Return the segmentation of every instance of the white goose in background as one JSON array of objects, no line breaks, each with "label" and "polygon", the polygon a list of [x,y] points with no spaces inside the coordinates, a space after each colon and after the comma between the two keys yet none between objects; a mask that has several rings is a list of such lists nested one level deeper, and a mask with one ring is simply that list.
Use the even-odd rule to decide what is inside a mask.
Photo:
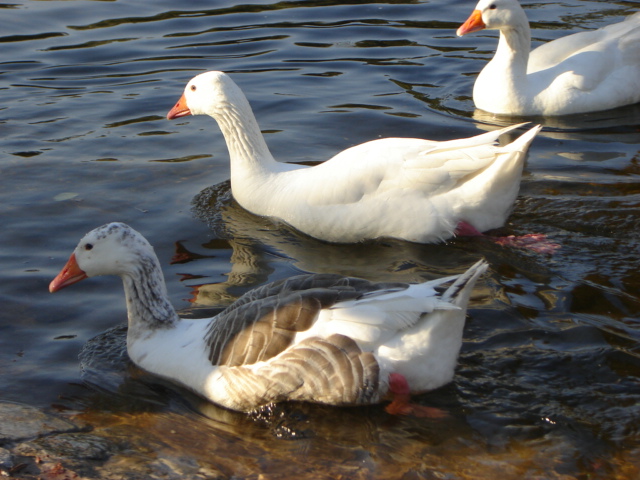
[{"label": "white goose in background", "polygon": [[166,116],[170,119],[192,115],[207,114],[216,120],[226,140],[231,162],[231,188],[234,197],[242,207],[255,214],[279,219],[308,235],[328,242],[347,243],[386,237],[421,243],[439,242],[455,235],[458,225],[463,224],[481,232],[503,226],[517,196],[527,149],[540,129],[537,125],[508,145],[501,147],[494,144],[498,137],[520,126],[516,125],[466,139],[439,142],[412,138],[384,138],[351,147],[323,163],[312,167],[276,161],[270,153],[248,101],[238,86],[225,73],[213,71],[200,74],[189,81],[181,98]]},{"label": "white goose in background", "polygon": [[604,110],[640,102],[640,11],[622,21],[596,30],[578,33],[548,42],[530,52],[531,38],[529,23],[526,14],[517,0],[480,0],[469,18],[456,32],[460,36],[483,29],[499,29],[500,35],[496,55],[484,68],[476,79],[473,91],[473,99],[477,108],[491,113],[513,115],[541,115],[550,116],[580,113]]},{"label": "white goose in background", "polygon": [[[467,306],[471,292],[478,278],[487,268],[486,262],[480,260],[463,274],[418,284],[380,283],[330,274],[301,275],[272,283],[250,291],[217,316],[209,319],[181,319],[169,302],[161,267],[152,247],[143,236],[124,223],[111,223],[91,231],[81,240],[63,269],[48,287],[52,293],[88,277],[100,275],[118,275],[123,280],[128,314],[127,350],[132,361],[146,371],[186,387],[210,401],[230,409],[247,411],[269,403],[290,400],[339,405],[357,405],[378,403],[387,395],[423,392],[436,388],[452,380],[461,344]],[[451,283],[443,293],[437,293],[435,288]],[[394,413],[408,413],[402,405]]]}]

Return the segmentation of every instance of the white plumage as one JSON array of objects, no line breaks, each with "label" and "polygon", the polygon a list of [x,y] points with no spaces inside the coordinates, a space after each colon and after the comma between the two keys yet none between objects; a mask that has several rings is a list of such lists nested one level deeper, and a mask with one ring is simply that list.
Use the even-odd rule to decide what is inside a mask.
[{"label": "white plumage", "polygon": [[531,36],[528,20],[524,11],[517,0],[480,0],[470,17],[456,32],[460,36],[486,28],[500,30],[500,38],[495,56],[483,69],[476,80],[473,91],[473,97],[476,107],[491,113],[515,115],[561,115],[604,110],[640,102],[640,11],[622,21],[597,30],[573,34],[544,44],[530,52]]},{"label": "white plumage", "polygon": [[226,140],[231,162],[231,186],[233,195],[240,205],[254,214],[280,219],[307,235],[330,242],[347,243],[382,237],[396,238],[421,243],[438,242],[452,237],[459,222],[467,222],[480,232],[503,226],[518,193],[526,151],[540,127],[534,127],[510,144],[502,147],[493,144],[499,136],[520,126],[514,126],[465,139],[442,142],[409,138],[384,138],[357,145],[341,152],[325,162],[313,167],[277,162],[270,153],[248,102],[239,87],[223,72],[207,72],[194,77],[187,85],[183,95],[167,116],[171,119],[190,115],[207,114],[216,120]]}]

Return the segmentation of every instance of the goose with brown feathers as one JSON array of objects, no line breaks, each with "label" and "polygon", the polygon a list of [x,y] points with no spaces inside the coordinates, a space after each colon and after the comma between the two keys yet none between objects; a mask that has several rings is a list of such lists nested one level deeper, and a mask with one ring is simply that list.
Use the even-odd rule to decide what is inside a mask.
[{"label": "goose with brown feathers", "polygon": [[[123,223],[111,223],[91,231],[81,240],[63,269],[50,285],[50,291],[54,292],[87,278],[100,275],[118,275],[123,280],[128,312],[127,350],[132,361],[146,371],[186,387],[212,402],[234,410],[247,411],[266,404],[289,400],[338,405],[358,405],[378,403],[390,393],[390,379],[398,379],[414,393],[430,391],[452,380],[460,348],[468,301],[474,285],[488,265],[482,260],[460,275],[415,284],[393,283],[374,283],[360,279],[328,274],[301,275],[271,283],[248,292],[220,314],[208,319],[181,319],[169,301],[162,270],[152,247],[140,233]],[[441,294],[435,289],[450,284]]]}]

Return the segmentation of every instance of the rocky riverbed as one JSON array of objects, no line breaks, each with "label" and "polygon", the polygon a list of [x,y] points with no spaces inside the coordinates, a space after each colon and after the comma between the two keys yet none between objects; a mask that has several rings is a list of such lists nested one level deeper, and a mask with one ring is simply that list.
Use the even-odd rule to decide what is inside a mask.
[{"label": "rocky riverbed", "polygon": [[[214,407],[206,416],[192,411],[175,412],[175,406],[129,412],[119,409],[116,398],[113,408],[92,412],[46,412],[30,406],[0,401],[0,476],[30,480],[72,480],[213,479],[217,480],[352,479],[388,479],[411,480],[444,479],[478,480],[489,479],[550,479],[567,480],[586,477],[574,475],[575,450],[570,441],[547,436],[501,445],[489,446],[455,418],[416,424],[416,419],[386,415],[375,407],[359,410],[294,407],[278,408],[258,416],[241,415]],[[638,449],[630,449],[611,456],[605,465],[595,456],[589,467],[589,478],[606,479],[635,479],[639,473],[637,459]]]},{"label": "rocky riverbed", "polygon": [[[48,413],[33,407],[16,403],[0,402],[0,475],[13,478],[47,480],[88,479],[212,479],[235,478],[232,473],[226,474],[215,466],[216,461],[229,472],[238,471],[235,455],[216,454],[212,462],[202,462],[185,451],[193,447],[193,442],[207,442],[206,434],[190,420],[173,414],[163,415],[146,414],[126,415],[97,415],[94,420],[98,427],[82,418],[84,414]],[[205,448],[202,453],[207,457],[212,457]],[[252,454],[241,448],[249,458]]]}]

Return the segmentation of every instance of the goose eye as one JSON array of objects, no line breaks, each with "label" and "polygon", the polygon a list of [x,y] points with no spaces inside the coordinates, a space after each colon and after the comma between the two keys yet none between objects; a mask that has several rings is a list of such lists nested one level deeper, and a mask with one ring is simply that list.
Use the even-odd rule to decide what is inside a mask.
[{"label": "goose eye", "polygon": [[497,6],[495,4],[491,4],[489,7],[489,9],[493,10],[497,8]]},{"label": "goose eye", "polygon": [[87,243],[84,247],[84,249],[88,251],[93,249],[93,245],[89,243]]},{"label": "goose eye", "polygon": [[190,86],[191,91],[196,91],[197,87],[195,85],[191,85],[191,88]]}]

